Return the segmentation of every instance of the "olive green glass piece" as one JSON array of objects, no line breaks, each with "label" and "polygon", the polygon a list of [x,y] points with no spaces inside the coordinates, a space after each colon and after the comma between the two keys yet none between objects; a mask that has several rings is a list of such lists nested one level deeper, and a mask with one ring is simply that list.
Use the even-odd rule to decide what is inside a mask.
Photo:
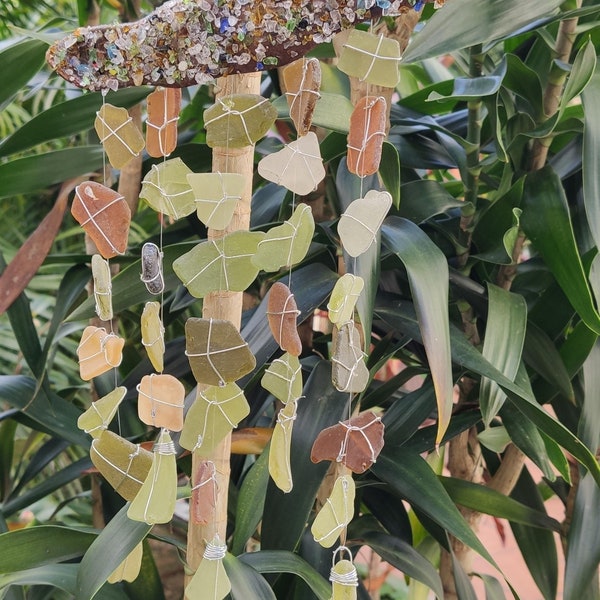
[{"label": "olive green glass piece", "polygon": [[126,387],[120,386],[115,389],[103,397],[93,402],[90,407],[79,417],[77,422],[78,428],[95,438],[101,437],[103,431],[107,429],[109,425],[116,413],[120,404],[124,398],[127,391]]},{"label": "olive green glass piece", "polygon": [[331,547],[352,519],[354,508],[355,486],[352,476],[348,475],[341,475],[337,479],[333,487],[331,494],[317,515],[311,527],[311,532],[316,542],[325,547]]},{"label": "olive green glass piece", "polygon": [[274,360],[266,370],[261,380],[261,385],[283,403],[286,404],[301,397],[303,386],[300,363],[298,358],[288,353],[286,353],[279,358]]},{"label": "olive green glass piece", "polygon": [[359,276],[357,276],[346,272],[336,283],[331,294],[330,300],[327,306],[329,320],[339,328],[342,324],[353,319],[354,310],[359,297],[364,287],[364,280]]}]

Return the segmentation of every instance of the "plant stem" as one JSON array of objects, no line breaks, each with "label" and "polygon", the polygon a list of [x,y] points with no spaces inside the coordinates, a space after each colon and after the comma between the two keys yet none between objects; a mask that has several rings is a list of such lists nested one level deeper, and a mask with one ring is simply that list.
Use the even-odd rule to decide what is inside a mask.
[{"label": "plant stem", "polygon": [[[213,522],[204,526],[189,522],[188,533],[187,560],[192,575],[201,561],[206,544],[218,534],[222,541],[226,540],[228,490],[229,486],[231,435],[227,435],[209,457],[200,457],[194,452],[192,472],[196,471],[198,463],[203,460],[213,460],[216,469],[217,489],[215,516]],[[245,187],[229,226],[224,230],[208,230],[208,239],[218,239],[234,231],[249,229],[252,191],[252,180],[254,165],[254,145],[239,149],[231,148],[215,148],[213,152],[212,172],[239,173],[245,177]],[[243,292],[219,291],[206,295],[203,305],[203,317],[230,320],[239,330],[241,322]],[[260,72],[243,75],[232,75],[218,80],[217,98],[233,94],[260,94]]]}]

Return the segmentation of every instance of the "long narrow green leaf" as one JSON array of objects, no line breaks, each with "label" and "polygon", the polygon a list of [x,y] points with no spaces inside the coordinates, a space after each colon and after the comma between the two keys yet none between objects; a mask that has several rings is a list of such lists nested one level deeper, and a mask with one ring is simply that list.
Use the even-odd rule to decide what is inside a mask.
[{"label": "long narrow green leaf", "polygon": [[6,106],[19,91],[43,66],[45,54],[48,45],[38,40],[30,39],[14,44],[0,52],[0,111]]},{"label": "long narrow green leaf", "polygon": [[130,553],[149,533],[151,526],[146,524],[130,520],[126,515],[130,504],[126,504],[113,518],[88,549],[81,562],[77,579],[76,600],[90,600],[95,597],[110,575]]},{"label": "long narrow green leaf", "polygon": [[386,445],[372,469],[375,475],[387,483],[394,492],[407,500],[410,504],[418,509],[457,538],[480,554],[494,566],[495,562],[486,549],[475,535],[458,510],[431,468],[420,456],[407,452],[401,448],[390,448]]},{"label": "long narrow green leaf", "polygon": [[396,217],[389,217],[385,222],[382,229],[382,238],[387,247],[398,256],[406,268],[413,297],[419,325],[433,380],[436,396],[438,412],[438,430],[436,438],[437,444],[442,439],[450,420],[453,398],[453,386],[450,345],[448,306],[448,267],[444,255],[420,228],[408,220]]},{"label": "long narrow green leaf", "polygon": [[43,189],[47,187],[94,171],[102,166],[104,151],[100,144],[96,146],[83,146],[75,148],[70,148],[17,159],[0,165],[0,198],[22,195]]},{"label": "long narrow green leaf", "polygon": [[403,63],[409,63],[448,53],[477,44],[502,38],[547,15],[552,15],[561,4],[562,0],[539,0],[534,3],[524,3],[519,0],[453,0],[437,11],[409,46],[403,57]]},{"label": "long narrow green leaf", "polygon": [[386,561],[401,571],[407,576],[415,579],[427,585],[440,599],[444,597],[443,589],[440,577],[433,565],[410,545],[396,537],[383,533],[373,531],[364,533],[359,541],[368,545],[380,556]]},{"label": "long narrow green leaf", "polygon": [[[521,361],[521,354],[525,337],[527,322],[527,307],[523,297],[488,283],[488,317],[482,353],[484,357],[508,378],[514,380]],[[489,427],[492,420],[496,415],[505,400],[506,396],[495,382],[487,378],[481,378],[480,405],[485,426]]]},{"label": "long narrow green leaf", "polygon": [[244,562],[260,573],[289,573],[297,575],[305,581],[315,595],[320,600],[329,600],[331,596],[331,588],[329,584],[312,566],[299,556],[291,552],[279,550],[262,550],[258,552],[242,554],[238,557],[240,561]]},{"label": "long narrow green leaf", "polygon": [[84,531],[62,526],[43,525],[10,532],[0,535],[0,573],[8,573],[25,570],[46,565],[70,560],[82,556],[96,538],[97,532]]},{"label": "long narrow green leaf", "polygon": [[595,307],[590,289],[577,248],[564,191],[560,179],[551,167],[547,166],[543,169],[529,174],[525,181],[521,222],[523,229],[548,265],[560,286],[579,315],[593,331],[600,334],[600,316]]},{"label": "long narrow green leaf", "polygon": [[231,583],[232,588],[231,593],[233,600],[276,600],[275,594],[265,579],[254,568],[230,554],[227,554],[224,560],[224,565]]},{"label": "long narrow green leaf", "polygon": [[399,153],[395,146],[386,141],[383,144],[381,161],[379,171],[383,183],[386,189],[391,194],[393,201],[393,206],[399,210],[401,197],[401,183],[400,176],[401,170]]},{"label": "long narrow green leaf", "polygon": [[596,52],[592,40],[588,39],[586,43],[580,48],[574,61],[562,96],[559,110],[564,110],[572,100],[584,92],[593,77],[596,66]]},{"label": "long narrow green leaf", "polygon": [[538,511],[498,492],[485,486],[456,478],[446,477],[440,477],[441,483],[455,503],[479,512],[523,524],[552,530],[557,532],[561,532],[561,524],[543,512]]}]

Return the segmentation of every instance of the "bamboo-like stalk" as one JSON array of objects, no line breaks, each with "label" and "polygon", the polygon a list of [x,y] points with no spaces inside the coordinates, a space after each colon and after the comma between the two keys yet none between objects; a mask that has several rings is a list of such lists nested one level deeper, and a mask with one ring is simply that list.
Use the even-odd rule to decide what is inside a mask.
[{"label": "bamboo-like stalk", "polygon": [[[229,485],[231,436],[229,434],[215,449],[210,457],[201,458],[193,454],[193,472],[201,460],[211,460],[215,463],[217,480],[216,512],[214,522],[204,526],[194,524],[190,521],[188,529],[187,562],[190,569],[189,576],[196,570],[202,558],[206,543],[218,534],[223,542],[226,538],[228,489]],[[254,159],[254,145],[239,149],[231,148],[214,148],[213,153],[212,171],[217,172],[239,173],[245,177],[245,188],[229,225],[225,230],[208,230],[208,239],[218,239],[231,232],[249,229]],[[205,296],[203,307],[203,318],[228,319],[239,329],[241,321],[243,292],[218,291]],[[243,75],[232,75],[218,80],[217,97],[235,94],[260,94],[260,72]]]}]

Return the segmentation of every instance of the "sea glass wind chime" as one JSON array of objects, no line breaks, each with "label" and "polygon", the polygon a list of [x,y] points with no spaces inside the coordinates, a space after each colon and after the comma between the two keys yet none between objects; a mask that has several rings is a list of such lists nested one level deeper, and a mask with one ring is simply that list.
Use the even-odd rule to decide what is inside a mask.
[{"label": "sea glass wind chime", "polygon": [[[177,145],[177,123],[181,102],[180,88],[233,72],[249,72],[287,64],[282,73],[290,113],[298,138],[258,162],[259,175],[292,191],[292,217],[266,232],[238,231],[200,243],[173,262],[173,270],[193,297],[202,298],[213,291],[244,291],[260,272],[288,272],[288,285],[278,280],[268,292],[267,322],[283,354],[266,369],[261,385],[283,404],[277,415],[269,451],[269,472],[276,485],[286,493],[293,488],[290,456],[293,425],[302,396],[301,343],[297,330],[298,310],[292,289],[292,268],[306,257],[315,229],[311,208],[295,199],[314,191],[326,175],[316,134],[310,129],[321,83],[320,61],[302,57],[308,49],[360,21],[372,19],[383,11],[396,12],[415,6],[415,1],[301,2],[286,7],[274,0],[255,3],[172,0],[135,24],[81,28],[49,49],[48,60],[61,76],[80,87],[104,93],[94,125],[111,166],[119,170],[143,151],[160,160],[144,177],[140,198],[162,215],[160,245],[145,243],[141,251],[141,279],[150,294],[159,299],[146,302],[141,319],[142,341],[155,372],[144,376],[137,387],[139,419],[159,431],[151,452],[107,429],[128,391],[121,386],[94,402],[79,420],[79,426],[93,437],[90,454],[95,467],[129,504],[128,518],[152,524],[171,521],[177,497],[176,448],[170,432],[180,432],[179,444],[203,458],[191,478],[190,519],[205,525],[215,518],[216,466],[209,458],[216,445],[250,413],[248,403],[236,381],[254,369],[256,360],[234,325],[225,320],[189,318],[185,324],[187,358],[200,391],[184,418],[184,385],[164,370],[162,218],[177,220],[194,212],[208,228],[222,230],[228,226],[244,188],[244,176],[234,173],[193,173],[180,158],[168,158]],[[310,527],[315,541],[327,548],[344,539],[346,528],[353,516],[355,487],[352,473],[364,473],[382,450],[384,425],[374,412],[351,413],[352,399],[368,386],[369,374],[354,311],[365,282],[349,270],[337,281],[328,304],[329,318],[335,327],[332,354],[332,381],[337,390],[348,394],[348,419],[322,431],[314,442],[311,461],[329,460],[342,466],[330,494]],[[124,341],[112,329],[111,258],[126,253],[131,213],[124,197],[103,183],[88,181],[77,186],[71,212],[98,248],[91,260],[96,313],[105,326],[86,326],[77,351],[81,377],[86,381],[120,366]],[[221,98],[203,113],[208,146],[231,148],[253,145],[271,130],[278,113],[267,98],[241,94]],[[397,41],[353,29],[342,47],[338,69],[369,84],[396,87],[400,52]],[[349,125],[347,161],[348,170],[363,179],[378,172],[387,120],[386,99],[367,95],[356,103]],[[391,205],[391,194],[381,190],[363,192],[354,200],[340,217],[337,229],[344,252],[354,258],[369,250]],[[186,597],[222,600],[231,589],[222,563],[226,550],[225,540],[207,539],[204,558],[186,588]],[[145,139],[126,110],[105,102],[107,91],[141,83],[158,87],[148,98]],[[357,575],[350,550],[342,544],[333,553],[331,575],[334,600],[356,598]],[[113,582],[138,577],[142,555],[141,543],[108,580]]]}]

